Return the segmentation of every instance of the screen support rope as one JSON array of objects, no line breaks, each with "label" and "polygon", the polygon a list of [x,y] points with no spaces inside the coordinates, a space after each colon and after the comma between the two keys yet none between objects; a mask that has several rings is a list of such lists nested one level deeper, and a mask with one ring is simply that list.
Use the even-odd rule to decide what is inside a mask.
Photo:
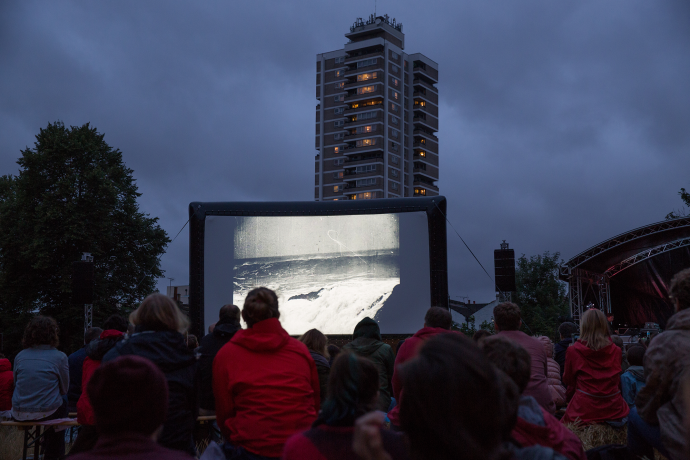
[{"label": "screen support rope", "polygon": [[[153,265],[152,265],[144,276],[139,282],[136,286],[135,289],[137,289],[146,278],[151,275],[151,271],[155,266],[156,264],[160,262],[162,256],[161,254],[156,260]],[[184,229],[187,225],[189,223],[190,219],[187,220],[187,221],[176,235],[171,241],[168,245],[169,246],[172,244]]]}]

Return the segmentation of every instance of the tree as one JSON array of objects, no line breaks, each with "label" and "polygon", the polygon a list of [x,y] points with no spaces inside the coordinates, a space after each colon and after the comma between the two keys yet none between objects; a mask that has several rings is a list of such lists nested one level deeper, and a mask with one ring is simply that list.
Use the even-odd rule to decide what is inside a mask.
[{"label": "tree", "polygon": [[[452,330],[461,332],[467,336],[467,337],[472,338],[475,332],[478,330],[475,325],[476,321],[474,316],[470,316],[467,320],[467,322],[463,322],[459,324],[453,321],[451,329]],[[486,330],[493,334],[495,333],[494,323],[493,320],[490,322],[484,321],[479,325],[479,330]]]},{"label": "tree", "polygon": [[689,215],[687,208],[690,208],[690,192],[687,192],[685,188],[681,188],[678,194],[686,207],[673,211],[666,215],[666,220],[684,217]]},{"label": "tree", "polygon": [[563,261],[558,262],[561,254],[557,252],[552,255],[547,251],[542,255],[532,256],[528,259],[524,254],[517,260],[516,277],[516,296],[514,300],[520,307],[523,320],[522,330],[531,335],[546,335],[553,340],[559,325],[558,317],[569,315],[569,305],[564,283],[558,279],[558,270]]},{"label": "tree", "polygon": [[170,240],[157,223],[157,219],[140,212],[137,202],[139,195],[131,170],[124,165],[121,152],[106,143],[102,134],[88,124],[67,128],[59,121],[40,130],[33,148],[21,151],[19,175],[0,177],[0,313],[0,330],[5,332],[5,349],[12,354],[18,352],[24,325],[32,315],[38,313],[55,317],[61,327],[61,349],[69,352],[81,346],[83,339],[84,308],[71,302],[72,262],[80,260],[82,252],[92,252],[95,264],[93,323],[98,326],[108,315],[115,313],[125,315],[155,287],[155,278],[162,276],[159,259]]}]

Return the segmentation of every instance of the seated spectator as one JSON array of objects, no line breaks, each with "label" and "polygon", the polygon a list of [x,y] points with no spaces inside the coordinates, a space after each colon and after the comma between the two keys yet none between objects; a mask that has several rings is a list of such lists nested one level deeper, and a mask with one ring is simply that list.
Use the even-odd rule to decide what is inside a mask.
[{"label": "seated spectator", "polygon": [[[303,433],[293,435],[286,443],[282,460],[331,460],[357,458],[352,449],[355,419],[375,409],[378,402],[379,381],[376,366],[369,360],[350,353],[344,353],[337,358],[333,365],[328,384],[329,388],[328,396],[325,400],[318,418],[311,429]],[[388,430],[381,430],[382,445],[390,455],[391,460],[408,458],[402,435]]]},{"label": "seated spectator", "polygon": [[72,460],[112,460],[126,458],[130,460],[191,460],[192,457],[182,452],[165,448],[155,442],[165,420],[168,406],[168,387],[165,376],[158,367],[146,359],[136,356],[122,356],[101,366],[95,370],[85,389],[92,406],[97,429],[100,434],[98,441],[91,451],[69,456]]},{"label": "seated spectator", "polygon": [[195,385],[196,359],[192,351],[187,347],[183,334],[188,325],[188,320],[180,310],[174,300],[162,294],[156,293],[147,296],[137,309],[129,315],[129,321],[135,325],[135,332],[119,342],[104,355],[102,363],[110,362],[120,356],[137,355],[148,359],[159,367],[164,374],[168,383],[169,391],[168,412],[158,441],[162,446],[187,452],[194,455],[196,451],[192,436],[197,416],[196,397],[197,389]]},{"label": "seated spectator", "polygon": [[621,364],[622,372],[624,372],[628,369],[629,365],[627,360],[627,356],[622,338],[617,335],[611,335],[611,341],[620,349],[622,354],[621,359]]},{"label": "seated spectator", "polygon": [[389,345],[382,342],[379,325],[373,319],[366,317],[356,325],[353,335],[354,340],[343,347],[344,350],[348,350],[353,352],[360,356],[370,359],[377,366],[380,381],[378,410],[387,412],[391,404],[392,388],[391,380],[394,368],[395,357],[392,349]]},{"label": "seated spectator", "polygon": [[631,408],[635,406],[635,399],[638,392],[645,386],[644,369],[643,365],[646,349],[640,345],[634,345],[628,349],[628,361],[630,365],[626,371],[621,376],[621,390],[623,397]]},{"label": "seated spectator", "polygon": [[541,336],[537,338],[542,341],[547,357],[547,377],[548,387],[554,402],[557,408],[566,405],[566,391],[564,386],[562,385],[560,367],[556,361],[553,358],[554,345],[548,337],[544,336]]},{"label": "seated spectator", "polygon": [[690,376],[690,269],[685,269],[673,276],[669,289],[669,296],[676,312],[667,322],[665,331],[656,336],[645,352],[644,365],[647,385],[638,392],[635,402],[635,407],[630,412],[628,432],[628,448],[636,455],[652,458],[653,447],[658,449],[665,457],[676,459],[684,458],[688,435],[683,428],[690,418],[683,404],[682,382]]},{"label": "seated spectator", "polygon": [[543,345],[540,340],[529,336],[518,329],[522,326],[520,307],[510,302],[504,302],[494,308],[493,313],[497,334],[505,337],[516,342],[529,352],[531,359],[532,369],[530,381],[524,392],[525,395],[534,397],[542,407],[551,413],[555,413],[555,404],[548,387],[547,374],[547,356]]},{"label": "seated spectator", "polygon": [[475,332],[472,337],[472,340],[477,343],[483,338],[487,337],[492,335],[490,331],[481,329]]},{"label": "seated spectator", "polygon": [[[111,315],[103,325],[103,331],[98,338],[90,342],[86,347],[87,356],[83,363],[82,380],[82,389],[86,387],[95,370],[99,367],[104,355],[118,343],[123,338],[129,323],[119,315]],[[82,392],[77,404],[77,420],[81,426],[76,439],[70,450],[70,455],[91,450],[96,444],[98,437],[93,411],[87,392]]]},{"label": "seated spectator", "polygon": [[3,412],[9,412],[12,407],[12,397],[14,389],[14,380],[11,363],[1,352],[0,355],[0,417]]},{"label": "seated spectator", "polygon": [[320,388],[320,402],[324,401],[327,396],[327,384],[330,372],[330,364],[328,360],[327,339],[321,332],[316,329],[310,329],[298,339],[306,346],[315,362],[319,380]]},{"label": "seated spectator", "polygon": [[[572,460],[585,460],[586,456],[579,438],[569,430],[557,419],[538,404],[533,397],[521,395],[517,415],[517,422],[511,434],[513,438],[523,446],[539,445],[551,448]],[[531,371],[531,359],[529,353],[519,345],[501,336],[494,336],[483,339],[480,346],[489,360],[500,370],[507,374],[516,384],[520,392],[524,391],[530,379]]]},{"label": "seated spectator", "polygon": [[199,346],[199,344],[196,336],[192,334],[188,334],[186,338],[186,341],[188,348],[194,352]]},{"label": "seated spectator", "polygon": [[[67,402],[61,395],[66,395],[69,385],[69,369],[67,356],[56,348],[59,343],[59,329],[55,319],[45,316],[37,316],[31,319],[24,332],[23,343],[24,349],[15,356],[14,369],[14,377],[15,387],[12,399],[12,418],[17,421],[45,421],[67,417]],[[45,453],[44,460],[55,460],[63,457],[65,452],[64,432],[56,432],[52,427],[46,430],[44,438]]]},{"label": "seated spectator", "polygon": [[599,309],[590,309],[583,314],[581,322],[581,338],[566,350],[566,367],[562,381],[567,385],[568,406],[562,419],[563,423],[579,421],[585,425],[608,421],[619,421],[628,415],[629,407],[621,395],[620,388],[621,360],[621,350],[610,340],[607,318]]},{"label": "seated spectator", "polygon": [[329,357],[329,365],[333,365],[332,364],[337,356],[341,353],[341,350],[337,345],[333,344],[328,344],[327,349]]},{"label": "seated spectator", "polygon": [[[393,393],[396,401],[400,401],[403,388],[399,373],[399,366],[416,356],[421,345],[428,339],[440,333],[449,333],[452,323],[452,317],[450,312],[444,308],[432,307],[425,314],[423,327],[419,330],[411,337],[406,340],[400,348],[396,356],[392,382]],[[388,412],[388,418],[390,419],[391,427],[398,430],[400,425],[399,416],[400,406],[398,404]]]},{"label": "seated spectator", "polygon": [[[507,441],[516,422],[518,391],[516,384],[491,364],[474,342],[460,334],[438,334],[425,342],[417,356],[400,367],[401,377],[405,391],[402,395],[400,417],[402,428],[409,440],[410,457],[417,460],[468,460],[501,459],[566,459],[548,447],[538,446],[519,448]],[[380,428],[384,414],[373,412],[357,420],[353,442],[353,449],[361,458],[371,460],[390,459],[383,446]]]},{"label": "seated spectator", "polygon": [[97,327],[91,327],[84,334],[84,346],[75,352],[68,356],[70,382],[67,395],[68,403],[68,412],[76,412],[76,408],[77,402],[82,393],[82,373],[83,363],[86,357],[86,347],[92,340],[97,339],[102,331],[102,329]]},{"label": "seated spectator", "polygon": [[573,342],[573,335],[578,334],[579,330],[578,326],[574,323],[570,322],[564,322],[559,327],[558,332],[559,330],[560,341],[554,345],[554,360],[560,365],[560,376],[562,381],[565,366],[566,350]]},{"label": "seated spectator", "polygon": [[309,428],[316,418],[319,410],[319,382],[316,367],[305,345],[289,336],[279,322],[278,296],[271,290],[260,286],[246,295],[242,316],[247,325],[247,329],[237,331],[230,341],[219,351],[213,363],[213,385],[216,404],[217,423],[226,441],[223,447],[226,457],[238,460],[279,458],[286,440],[295,433]]},{"label": "seated spectator", "polygon": [[215,400],[213,392],[213,384],[212,371],[214,358],[218,352],[234,335],[237,331],[241,329],[240,320],[240,309],[236,306],[231,304],[227,304],[222,306],[219,312],[219,320],[213,327],[212,332],[203,337],[198,351],[199,355],[198,367],[199,381],[199,411],[200,415],[215,415]]}]

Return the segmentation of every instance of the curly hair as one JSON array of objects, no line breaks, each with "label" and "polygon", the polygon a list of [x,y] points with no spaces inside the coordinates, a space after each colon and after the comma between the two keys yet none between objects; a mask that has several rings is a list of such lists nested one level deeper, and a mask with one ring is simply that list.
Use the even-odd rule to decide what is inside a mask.
[{"label": "curly hair", "polygon": [[500,331],[511,331],[518,330],[520,326],[521,316],[521,310],[517,304],[510,302],[504,302],[494,307],[493,313],[495,324]]},{"label": "curly hair", "polygon": [[675,274],[671,281],[669,289],[669,298],[678,302],[678,310],[690,308],[690,268],[681,271]]},{"label": "curly hair", "polygon": [[59,328],[55,319],[51,317],[38,315],[31,319],[25,329],[22,342],[23,348],[29,348],[41,345],[49,345],[56,348],[59,344]]}]

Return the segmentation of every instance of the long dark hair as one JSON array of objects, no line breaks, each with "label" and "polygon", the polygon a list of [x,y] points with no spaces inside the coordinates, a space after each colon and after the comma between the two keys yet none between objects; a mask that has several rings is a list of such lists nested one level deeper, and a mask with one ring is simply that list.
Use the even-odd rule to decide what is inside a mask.
[{"label": "long dark hair", "polygon": [[[490,459],[495,460],[510,457],[502,446],[514,426],[517,406],[509,400],[507,388],[502,378],[475,343],[460,334],[438,334],[428,340],[422,347],[417,358],[407,362],[400,367],[404,391],[400,403],[400,419],[403,430],[408,434],[412,459],[437,460],[461,458],[471,460]],[[517,393],[516,389],[510,393],[514,399]],[[511,388],[516,386],[510,381]]]},{"label": "long dark hair", "polygon": [[356,419],[375,408],[379,385],[379,377],[377,367],[369,360],[351,353],[346,352],[340,354],[332,364],[328,384],[328,395],[322,395],[324,401],[320,415],[314,425],[324,424],[334,426],[353,426]]}]

